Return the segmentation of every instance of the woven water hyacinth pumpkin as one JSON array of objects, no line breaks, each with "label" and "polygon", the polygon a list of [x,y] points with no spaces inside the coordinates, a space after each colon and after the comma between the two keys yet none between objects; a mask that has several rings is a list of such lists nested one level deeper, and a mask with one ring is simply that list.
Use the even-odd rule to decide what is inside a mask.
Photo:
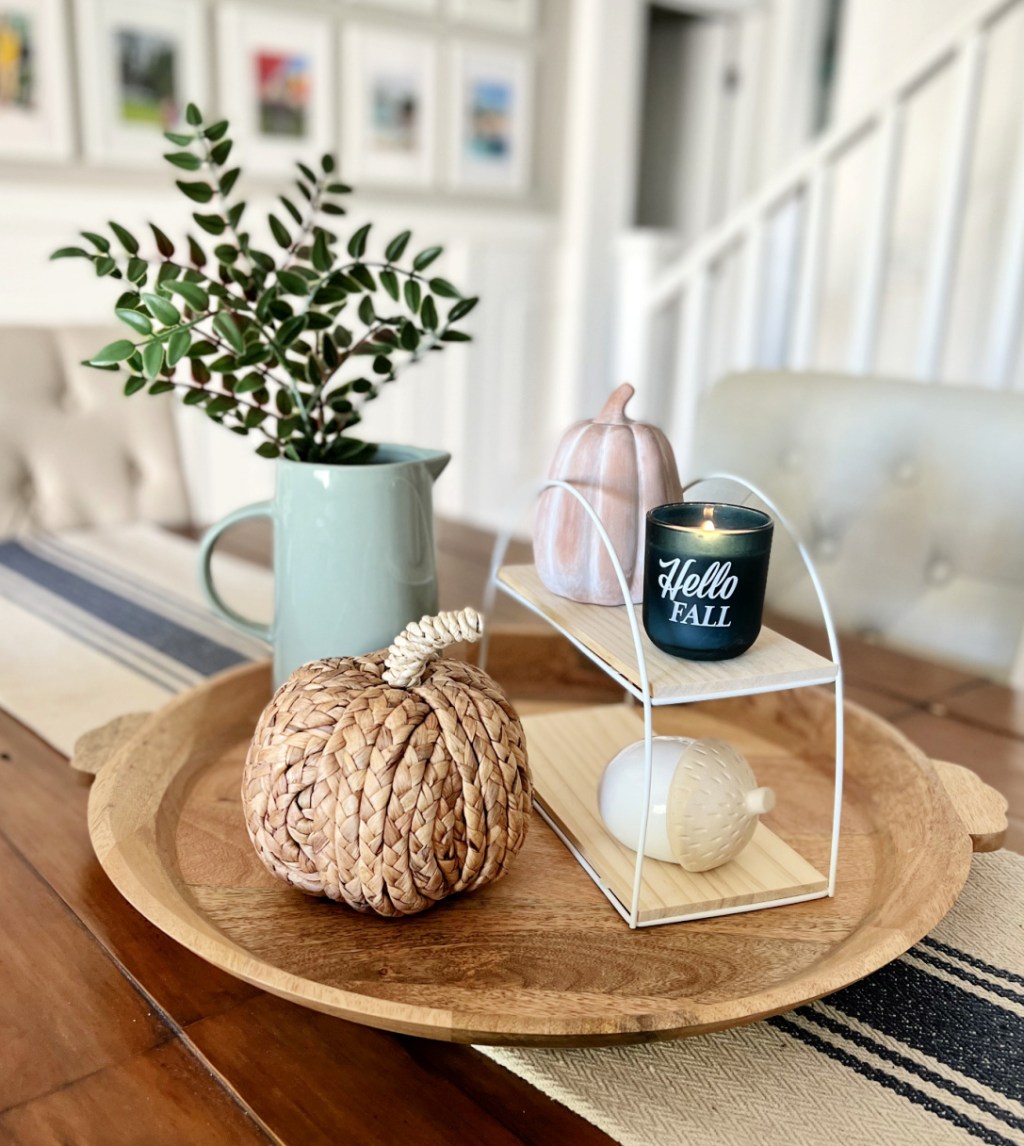
[{"label": "woven water hyacinth pumpkin", "polygon": [[247,831],[262,862],[276,876],[306,892],[338,900],[359,911],[395,916],[417,913],[456,893],[475,890],[502,876],[524,842],[533,802],[522,725],[500,686],[482,670],[463,662],[436,658],[450,643],[479,640],[484,623],[472,608],[425,618],[408,626],[389,649],[358,657],[325,659],[302,666],[280,687],[260,718],[245,763],[242,792]]}]

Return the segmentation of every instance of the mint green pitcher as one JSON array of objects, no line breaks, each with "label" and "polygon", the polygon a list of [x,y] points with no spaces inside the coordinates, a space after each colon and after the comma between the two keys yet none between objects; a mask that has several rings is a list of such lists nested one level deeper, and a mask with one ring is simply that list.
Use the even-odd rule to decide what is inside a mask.
[{"label": "mint green pitcher", "polygon": [[[437,584],[431,487],[451,459],[448,453],[402,446],[380,445],[374,462],[366,465],[329,465],[278,460],[274,500],[246,506],[226,516],[204,534],[199,551],[199,579],[208,603],[222,618],[243,632],[272,643],[275,688],[303,663],[328,656],[357,655],[386,647],[409,622],[437,611]],[[243,617],[223,601],[211,578],[211,559],[218,537],[235,523],[261,515],[272,519],[274,530],[274,620],[267,625]]]}]

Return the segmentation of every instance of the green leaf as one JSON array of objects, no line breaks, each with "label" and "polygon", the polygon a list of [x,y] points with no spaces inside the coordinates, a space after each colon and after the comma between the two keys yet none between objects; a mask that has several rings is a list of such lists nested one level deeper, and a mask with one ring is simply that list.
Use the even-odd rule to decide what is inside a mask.
[{"label": "green leaf", "polygon": [[389,358],[383,355],[379,355],[373,359],[372,367],[375,373],[380,374],[389,374],[393,368]]},{"label": "green leaf", "polygon": [[154,340],[146,344],[142,351],[143,372],[148,379],[155,379],[163,367],[164,359],[164,347],[162,343]]},{"label": "green leaf", "polygon": [[148,393],[151,395],[157,395],[173,391],[175,387],[173,382],[166,380],[156,380],[150,385]]},{"label": "green leaf", "polygon": [[192,343],[189,351],[189,355],[194,358],[208,356],[217,352],[217,347],[210,341],[206,339],[201,339]]},{"label": "green leaf", "polygon": [[312,331],[327,330],[332,324],[333,320],[330,315],[315,311],[307,311],[308,329]]},{"label": "green leaf", "polygon": [[53,252],[50,256],[50,260],[75,257],[91,257],[84,249],[76,247],[63,247]]},{"label": "green leaf", "polygon": [[96,258],[94,265],[96,274],[101,277],[111,275],[116,269],[116,262],[114,258],[110,256],[101,256]]},{"label": "green leaf", "polygon": [[214,254],[218,261],[228,265],[232,265],[237,261],[240,252],[229,244],[220,244],[214,247]]},{"label": "green leaf", "polygon": [[211,372],[204,362],[197,358],[192,358],[190,361],[190,372],[193,379],[202,386],[210,381],[211,377]]},{"label": "green leaf", "polygon": [[285,321],[279,329],[277,339],[282,345],[287,346],[299,336],[306,327],[306,315],[297,315]]},{"label": "green leaf", "polygon": [[208,392],[198,388],[194,388],[186,391],[182,400],[184,405],[189,406],[194,406],[202,404],[207,401],[209,396]]},{"label": "green leaf", "polygon": [[174,257],[175,249],[174,244],[164,232],[154,224],[150,223],[149,225],[154,237],[158,251],[163,257],[168,258]]},{"label": "green leaf", "polygon": [[419,332],[413,323],[408,322],[404,322],[401,328],[399,337],[402,348],[408,351],[414,351],[418,347],[420,340]]},{"label": "green leaf", "polygon": [[110,220],[108,224],[122,246],[129,255],[134,255],[138,253],[139,249],[139,244],[135,237],[126,229],[117,223]]},{"label": "green leaf", "polygon": [[194,126],[199,126],[202,122],[202,115],[199,109],[195,104],[190,102],[186,108],[186,120],[189,125]]},{"label": "green leaf", "polygon": [[149,266],[144,260],[134,257],[129,259],[126,269],[126,275],[129,280],[134,283],[139,284],[145,283],[148,274]]},{"label": "green leaf", "polygon": [[409,279],[404,283],[404,296],[407,307],[414,313],[418,313],[421,301],[422,294],[420,285],[417,281]]},{"label": "green leaf", "polygon": [[336,163],[333,155],[328,153],[323,155],[321,159],[321,168],[325,174],[331,174],[335,169]]},{"label": "green leaf", "polygon": [[191,332],[187,330],[179,330],[172,333],[167,341],[166,361],[168,367],[174,367],[189,351],[191,344]]},{"label": "green leaf", "polygon": [[259,389],[263,385],[263,380],[259,375],[254,373],[249,375],[238,382],[235,387],[235,394],[245,394]]},{"label": "green leaf", "polygon": [[103,236],[93,232],[82,231],[81,233],[99,252],[106,253],[110,251],[110,242]]},{"label": "green leaf", "polygon": [[419,272],[425,269],[435,261],[443,252],[443,248],[439,246],[435,246],[426,249],[418,254],[413,261],[413,267],[415,271]]},{"label": "green leaf", "polygon": [[364,296],[359,306],[358,313],[360,319],[364,324],[369,325],[373,323],[375,318],[375,313],[372,300],[368,295]]},{"label": "green leaf", "polygon": [[218,235],[222,234],[226,228],[226,221],[220,216],[194,213],[193,217],[199,227],[209,234]]},{"label": "green leaf", "polygon": [[267,441],[262,443],[257,447],[256,452],[259,456],[267,458],[276,458],[280,456],[280,450],[278,446],[271,442]]},{"label": "green leaf", "polygon": [[438,313],[433,298],[428,295],[424,300],[421,309],[420,315],[423,326],[430,331],[436,330],[439,322]]},{"label": "green leaf", "polygon": [[269,313],[276,321],[283,321],[291,317],[294,313],[294,308],[283,299],[273,299],[268,307]]},{"label": "green leaf", "polygon": [[307,282],[302,276],[292,271],[280,270],[277,275],[277,280],[280,285],[287,293],[300,296],[308,294],[309,290]]},{"label": "green leaf", "polygon": [[387,246],[385,253],[387,261],[394,262],[401,258],[411,237],[411,231],[406,230],[397,235]]},{"label": "green leaf", "polygon": [[468,342],[472,341],[472,337],[468,334],[460,331],[452,330],[447,330],[441,336],[441,342]]},{"label": "green leaf", "polygon": [[144,336],[149,336],[152,332],[152,324],[146,315],[138,311],[127,308],[115,308],[115,314],[119,319],[138,333]]},{"label": "green leaf", "polygon": [[167,300],[156,294],[144,292],[142,298],[147,308],[153,316],[166,326],[177,325],[181,320],[181,315],[177,308]]},{"label": "green leaf", "polygon": [[290,199],[283,195],[279,195],[279,200],[285,208],[296,224],[302,225],[302,216]]},{"label": "green leaf", "polygon": [[197,156],[187,151],[180,151],[182,152],[165,153],[163,157],[169,163],[181,169],[194,172],[199,170],[202,166],[202,160]]},{"label": "green leaf", "polygon": [[303,176],[309,183],[314,184],[317,182],[317,177],[311,169],[302,162],[297,162],[296,165]]},{"label": "green leaf", "polygon": [[333,216],[341,216],[346,214],[345,209],[339,205],[333,203],[329,201],[325,201],[320,204],[320,210],[325,214]]},{"label": "green leaf", "polygon": [[429,286],[432,292],[437,295],[444,298],[453,298],[457,299],[461,297],[460,292],[448,280],[438,277],[429,279]]},{"label": "green leaf", "polygon": [[221,311],[213,318],[213,328],[237,353],[241,353],[245,350],[244,340],[232,314],[226,311]]},{"label": "green leaf", "polygon": [[289,393],[286,389],[282,388],[277,391],[275,398],[275,406],[281,414],[286,416],[290,415],[293,409],[293,403]]},{"label": "green leaf", "polygon": [[315,269],[323,273],[330,269],[333,261],[328,245],[325,231],[318,230],[315,237],[311,254],[311,261]]},{"label": "green leaf", "polygon": [[206,311],[209,307],[209,295],[202,287],[195,283],[187,281],[176,281],[167,284],[167,289],[183,298],[195,312]]},{"label": "green leaf", "polygon": [[190,145],[194,139],[194,135],[169,132],[164,132],[163,137],[173,144],[179,147],[184,147]]},{"label": "green leaf", "polygon": [[468,315],[475,307],[479,301],[479,297],[472,297],[463,299],[453,305],[448,315],[448,322],[456,322]]},{"label": "green leaf", "polygon": [[88,364],[94,366],[105,366],[123,361],[131,356],[135,350],[134,344],[127,340],[118,340],[105,346],[88,360]]},{"label": "green leaf", "polygon": [[203,133],[208,140],[215,142],[219,141],[226,133],[229,128],[229,122],[226,120],[222,120],[206,128]]},{"label": "green leaf", "polygon": [[357,264],[350,269],[350,276],[354,280],[367,291],[374,291],[376,288],[376,283],[370,270],[363,264]]},{"label": "green leaf", "polygon": [[126,381],[124,387],[124,395],[130,396],[143,389],[146,385],[146,379],[138,376],[131,376]]},{"label": "green leaf", "polygon": [[338,368],[340,361],[339,354],[335,342],[329,334],[324,334],[321,341],[321,351],[325,365],[332,372]]},{"label": "green leaf", "polygon": [[289,232],[277,217],[272,212],[268,216],[269,227],[275,240],[281,248],[288,248],[291,244],[291,237]]},{"label": "green leaf", "polygon": [[363,378],[353,380],[350,384],[354,392],[362,394],[366,394],[372,392],[374,388],[373,384],[370,380]]},{"label": "green leaf", "polygon": [[226,162],[231,152],[233,145],[232,140],[226,139],[211,148],[211,158],[213,162],[219,166],[223,166]]},{"label": "green leaf", "polygon": [[338,182],[328,183],[326,189],[329,193],[339,195],[350,194],[352,191],[352,187],[346,184]]},{"label": "green leaf", "polygon": [[362,257],[366,249],[368,236],[371,228],[371,224],[365,224],[354,232],[349,241],[347,247],[349,255],[357,259]]},{"label": "green leaf", "polygon": [[202,204],[210,203],[214,196],[213,188],[203,181],[191,182],[177,180],[176,185],[183,194],[192,201]]},{"label": "green leaf", "polygon": [[189,255],[190,259],[194,266],[199,267],[203,267],[207,261],[207,257],[202,248],[192,236],[188,236]]},{"label": "green leaf", "polygon": [[164,262],[159,266],[156,278],[156,286],[161,287],[176,279],[180,272],[178,268],[173,264],[169,262]]},{"label": "green leaf", "polygon": [[237,228],[247,205],[245,202],[239,202],[230,207],[227,213],[228,222],[233,228]]},{"label": "green leaf", "polygon": [[217,395],[207,404],[207,414],[218,415],[226,413],[236,408],[237,404],[236,400],[230,395]]},{"label": "green leaf", "polygon": [[227,196],[231,193],[241,173],[241,169],[236,167],[224,173],[218,180],[218,187],[223,196]]}]

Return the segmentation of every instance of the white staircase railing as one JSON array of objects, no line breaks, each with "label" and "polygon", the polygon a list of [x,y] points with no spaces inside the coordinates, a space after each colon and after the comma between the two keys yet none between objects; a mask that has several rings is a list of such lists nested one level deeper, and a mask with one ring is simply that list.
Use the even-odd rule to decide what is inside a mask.
[{"label": "white staircase railing", "polygon": [[[658,267],[659,241],[640,232],[625,242],[619,306],[616,375],[639,383],[668,427],[682,461],[686,458],[698,402],[715,368],[742,369],[761,365],[798,370],[810,366],[820,319],[830,208],[838,165],[869,142],[875,151],[874,169],[864,190],[868,203],[850,325],[842,361],[830,364],[849,372],[868,373],[876,367],[888,259],[911,101],[942,75],[956,79],[947,134],[928,145],[943,150],[916,345],[914,375],[931,382],[941,374],[965,214],[989,40],[993,30],[1021,0],[984,0],[930,45],[873,107],[828,131],[714,229],[678,257]],[[1021,115],[1013,177],[985,342],[978,352],[977,379],[990,387],[1010,387],[1017,352],[1024,295],[1024,119]],[[733,262],[735,291],[726,323],[712,326],[711,308],[725,262]],[[674,332],[675,352],[657,353],[658,333],[664,339],[665,316]],[[708,341],[714,334],[719,362],[710,361]]]}]

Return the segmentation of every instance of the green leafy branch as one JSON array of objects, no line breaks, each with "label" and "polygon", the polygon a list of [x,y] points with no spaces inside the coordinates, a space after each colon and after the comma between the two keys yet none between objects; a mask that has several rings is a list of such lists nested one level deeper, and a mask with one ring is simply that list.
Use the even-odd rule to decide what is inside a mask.
[{"label": "green leafy branch", "polygon": [[180,392],[185,404],[202,408],[209,417],[239,435],[257,434],[261,456],[334,463],[371,462],[377,447],[349,435],[362,419],[361,409],[407,368],[429,353],[471,338],[458,326],[478,304],[446,279],[430,273],[443,248],[434,245],[408,256],[412,233],[404,230],[384,244],[383,257],[368,257],[371,224],[361,225],[343,242],[336,231],[350,187],[336,180],[334,157],[325,154],[317,170],[298,162],[293,195],[282,194],[266,219],[272,251],[258,247],[245,223],[247,204],[234,193],[243,171],[230,163],[233,146],[227,121],[205,124],[200,110],[190,104],[185,115],[190,131],[166,133],[175,149],[164,157],[183,176],[175,185],[197,207],[192,216],[201,237],[187,233],[182,253],[164,230],[151,223],[153,253],[143,253],[141,241],[124,226],[110,221],[109,233],[81,231],[86,246],[61,247],[51,257],[87,259],[97,275],[123,284],[113,311],[136,337],[116,340],[95,353],[86,364],[114,372],[126,371],[125,394]]}]

